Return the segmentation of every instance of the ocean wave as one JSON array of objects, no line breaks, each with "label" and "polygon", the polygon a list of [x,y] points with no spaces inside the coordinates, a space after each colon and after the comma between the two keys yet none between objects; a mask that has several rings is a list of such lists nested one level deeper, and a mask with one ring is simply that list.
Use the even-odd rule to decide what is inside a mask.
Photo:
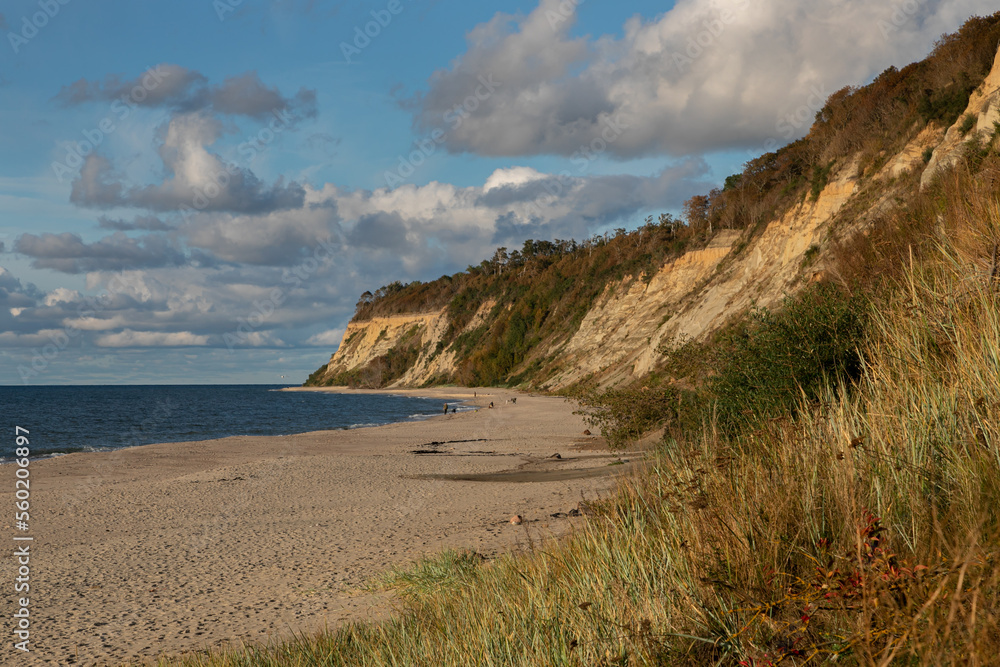
[{"label": "ocean wave", "polygon": [[[64,456],[68,454],[79,453],[101,452],[114,451],[116,448],[83,445],[79,446],[61,447],[42,450],[33,450],[28,460],[39,460]],[[0,465],[10,463],[16,460],[17,457],[0,456]]]}]

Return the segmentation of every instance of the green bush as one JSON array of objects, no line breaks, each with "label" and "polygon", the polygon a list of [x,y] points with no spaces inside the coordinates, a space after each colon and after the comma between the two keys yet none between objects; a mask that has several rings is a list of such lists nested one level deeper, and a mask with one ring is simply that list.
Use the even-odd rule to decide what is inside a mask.
[{"label": "green bush", "polygon": [[971,94],[979,84],[964,72],[959,76],[959,80],[944,88],[929,92],[921,100],[918,106],[918,111],[925,121],[938,121],[947,127],[953,124],[967,107]]},{"label": "green bush", "polygon": [[810,191],[811,201],[817,201],[823,190],[827,185],[830,173],[834,165],[832,161],[824,166],[813,166],[813,176]]},{"label": "green bush", "polygon": [[865,309],[861,301],[832,286],[822,285],[807,290],[794,298],[786,298],[781,308],[773,312],[763,308],[752,311],[748,319],[725,336],[714,355],[717,373],[708,380],[708,389],[715,402],[720,424],[729,429],[794,412],[803,399],[815,400],[829,383],[854,380],[861,375],[861,358],[858,349],[864,333]]},{"label": "green bush", "polygon": [[681,401],[679,391],[671,386],[660,385],[625,389],[613,389],[602,392],[590,392],[578,398],[584,409],[580,411],[588,425],[599,429],[612,450],[622,449],[640,439],[648,432],[670,421],[676,420]]}]

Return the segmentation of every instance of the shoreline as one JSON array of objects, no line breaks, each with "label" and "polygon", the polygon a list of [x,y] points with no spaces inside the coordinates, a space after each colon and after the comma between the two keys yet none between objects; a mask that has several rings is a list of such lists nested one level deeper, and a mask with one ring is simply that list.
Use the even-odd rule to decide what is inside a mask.
[{"label": "shoreline", "polygon": [[[583,450],[597,439],[581,435],[586,426],[567,399],[529,396],[507,390],[435,388],[360,393],[410,392],[454,400],[490,398],[496,407],[377,426],[279,436],[235,436],[214,440],[152,444],[104,452],[80,452],[32,461],[32,652],[18,662],[30,665],[111,663],[204,649],[241,641],[259,642],[366,618],[379,618],[388,610],[388,595],[362,592],[359,587],[381,571],[448,548],[468,548],[490,555],[572,530],[583,519],[554,516],[609,490],[628,466],[607,466],[612,455]],[[13,485],[0,491],[1,502],[13,503]],[[512,514],[524,515],[525,525],[513,526],[507,522]],[[13,587],[6,587],[5,601],[13,606]],[[326,391],[340,388],[291,388]],[[517,405],[504,403],[516,395]]]},{"label": "shoreline", "polygon": [[558,398],[523,392],[518,390],[492,387],[437,386],[422,388],[382,388],[378,389],[356,388],[345,386],[313,387],[297,386],[299,387],[286,387],[277,391],[286,392],[317,392],[359,395],[392,395],[460,400],[475,400],[480,397],[495,396],[503,396],[505,400],[511,397],[519,398],[522,396],[537,397]]},{"label": "shoreline", "polygon": [[[435,412],[381,424],[361,424],[344,427],[260,436],[238,434],[194,440],[161,441],[115,448],[75,448],[69,451],[45,450],[39,454],[31,454],[28,458],[33,462],[58,458],[74,454],[106,454],[124,450],[157,445],[208,442],[236,437],[272,437],[277,438],[308,434],[358,430],[396,424],[426,421],[444,415]],[[391,396],[393,395],[432,399],[445,398],[467,403],[467,398],[445,393],[438,395],[430,395],[419,390],[408,389],[392,390],[382,390],[355,389],[348,387],[284,387],[272,391],[289,392],[316,392],[357,395],[371,394]],[[6,459],[0,455],[0,471],[5,466],[15,462],[16,456]]]}]

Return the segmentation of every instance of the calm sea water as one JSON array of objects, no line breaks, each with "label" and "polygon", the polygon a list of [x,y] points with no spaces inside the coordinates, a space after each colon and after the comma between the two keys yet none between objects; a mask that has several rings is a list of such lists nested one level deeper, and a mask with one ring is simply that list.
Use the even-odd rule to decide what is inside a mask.
[{"label": "calm sea water", "polygon": [[236,435],[284,435],[318,430],[351,428],[427,418],[442,411],[442,400],[404,396],[335,394],[319,392],[281,392],[281,386],[262,385],[58,386],[34,387],[0,386],[0,413],[3,429],[0,433],[0,457],[8,461],[13,454],[15,425],[29,429],[32,455],[41,456],[79,451],[109,450],[152,443],[203,440]]}]

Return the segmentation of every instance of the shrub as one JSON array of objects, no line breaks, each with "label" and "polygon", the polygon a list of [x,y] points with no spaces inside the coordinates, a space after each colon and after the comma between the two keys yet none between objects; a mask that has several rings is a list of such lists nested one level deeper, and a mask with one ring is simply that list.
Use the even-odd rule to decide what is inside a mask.
[{"label": "shrub", "polygon": [[979,80],[974,79],[964,72],[959,73],[958,80],[943,88],[936,91],[928,91],[922,99],[918,107],[919,112],[926,122],[937,121],[946,126],[953,124],[967,107],[971,94],[979,84]]},{"label": "shrub", "polygon": [[962,123],[959,128],[960,131],[963,136],[967,134],[971,131],[976,124],[977,120],[975,116],[971,114],[966,114],[963,119]]},{"label": "shrub", "polygon": [[727,334],[715,356],[716,374],[708,381],[709,389],[716,403],[720,423],[729,427],[758,421],[794,411],[803,399],[816,400],[825,384],[859,378],[862,361],[858,349],[864,333],[865,309],[861,301],[833,286],[821,285],[785,299],[781,308],[773,312],[763,308],[753,311],[747,321]]},{"label": "shrub", "polygon": [[814,166],[813,171],[813,176],[811,184],[810,195],[812,201],[817,201],[820,195],[828,182],[830,173],[835,162],[831,162],[824,166]]},{"label": "shrub", "polygon": [[577,414],[582,414],[588,425],[599,429],[613,451],[622,449],[635,442],[651,431],[664,426],[671,431],[682,429],[692,430],[700,427],[706,408],[702,397],[696,392],[669,385],[652,385],[622,389],[611,389],[601,392],[594,391],[584,392],[577,397],[583,407]]}]

